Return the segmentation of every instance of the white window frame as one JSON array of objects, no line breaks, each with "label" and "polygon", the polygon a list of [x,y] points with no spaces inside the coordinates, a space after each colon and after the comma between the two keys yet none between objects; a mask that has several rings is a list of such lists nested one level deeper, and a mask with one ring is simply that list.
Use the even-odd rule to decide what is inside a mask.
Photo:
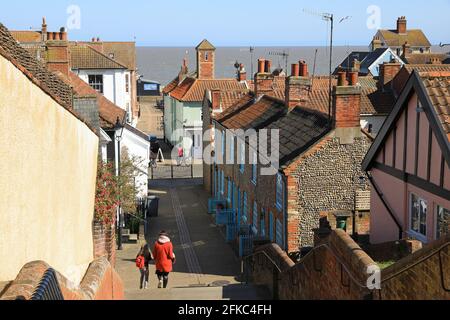
[{"label": "white window frame", "polygon": [[[408,219],[409,229],[408,233],[413,237],[420,241],[424,242],[425,244],[427,241],[427,236],[429,232],[429,229],[427,223],[427,218],[429,214],[429,201],[419,196],[415,193],[411,192],[409,196],[409,215]],[[413,198],[414,197],[416,197],[418,202],[422,201],[425,202],[426,206],[427,206],[426,210],[425,225],[426,230],[425,234],[420,233],[420,230],[418,231],[413,230],[412,222]],[[419,230],[420,228],[420,222],[421,218],[420,207],[419,209]]]}]

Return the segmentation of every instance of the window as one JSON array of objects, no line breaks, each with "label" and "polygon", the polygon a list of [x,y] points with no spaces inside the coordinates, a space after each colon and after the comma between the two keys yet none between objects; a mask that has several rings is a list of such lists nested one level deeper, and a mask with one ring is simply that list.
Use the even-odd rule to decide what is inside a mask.
[{"label": "window", "polygon": [[245,142],[241,141],[240,144],[240,160],[239,164],[240,172],[243,173],[244,173],[245,169]]},{"label": "window", "polygon": [[436,239],[439,239],[449,233],[450,233],[450,210],[443,208],[445,207],[437,206],[437,218],[436,235]]},{"label": "window", "polygon": [[209,59],[209,54],[207,51],[205,54],[205,61],[208,61]]},{"label": "window", "polygon": [[231,135],[230,136],[231,140],[230,141],[230,147],[228,159],[230,161],[227,163],[231,164],[234,164],[235,158],[235,137]]},{"label": "window", "polygon": [[264,237],[266,236],[266,214],[264,209],[261,209],[261,215],[260,220],[261,226],[260,231],[261,229],[261,236]]},{"label": "window", "polygon": [[225,188],[224,184],[225,184],[224,172],[222,169],[221,174],[221,194],[224,195]]},{"label": "window", "polygon": [[253,211],[253,226],[255,230],[255,234],[259,233],[258,232],[259,215],[258,211],[258,207],[256,202],[254,202]]},{"label": "window", "polygon": [[252,177],[252,183],[256,185],[257,183],[257,165],[258,157],[257,159],[257,154],[255,151],[253,154]]},{"label": "window", "polygon": [[222,145],[221,147],[222,151],[222,159],[224,159],[225,152],[226,140],[226,132],[224,132],[226,131],[222,132],[222,143],[221,141]]},{"label": "window", "polygon": [[284,183],[282,175],[279,173],[277,174],[276,189],[276,204],[277,208],[281,211],[283,211],[284,203]]},{"label": "window", "polygon": [[283,229],[283,224],[281,221],[277,220],[276,227],[276,243],[283,249],[284,249],[284,245],[283,234],[284,234]]},{"label": "window", "polygon": [[126,93],[129,93],[130,89],[130,79],[128,74],[126,74],[125,77],[126,89],[125,87]]},{"label": "window", "polygon": [[247,223],[248,219],[248,196],[246,192],[244,192],[243,197],[243,219],[244,223]]},{"label": "window", "polygon": [[231,179],[228,179],[228,186],[227,199],[229,203],[230,205],[232,201],[232,184]]},{"label": "window", "polygon": [[368,127],[368,132],[371,133],[373,132],[373,124],[369,124]]},{"label": "window", "polygon": [[103,85],[103,75],[89,75],[88,77],[89,85],[98,92],[103,94],[104,90]]},{"label": "window", "polygon": [[427,236],[427,212],[428,206],[427,202],[414,194],[411,194],[410,220],[410,229],[415,233],[421,236]]}]

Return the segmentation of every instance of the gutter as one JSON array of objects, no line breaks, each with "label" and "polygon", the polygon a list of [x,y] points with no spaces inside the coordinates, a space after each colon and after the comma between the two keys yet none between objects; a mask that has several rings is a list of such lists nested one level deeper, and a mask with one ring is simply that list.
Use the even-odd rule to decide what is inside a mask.
[{"label": "gutter", "polygon": [[399,230],[399,240],[402,240],[403,236],[403,229],[401,225],[395,216],[392,209],[389,205],[384,197],[384,195],[380,190],[378,186],[375,182],[373,178],[373,177],[369,171],[366,171],[366,173],[379,198],[380,198],[384,206],[395,223]]}]

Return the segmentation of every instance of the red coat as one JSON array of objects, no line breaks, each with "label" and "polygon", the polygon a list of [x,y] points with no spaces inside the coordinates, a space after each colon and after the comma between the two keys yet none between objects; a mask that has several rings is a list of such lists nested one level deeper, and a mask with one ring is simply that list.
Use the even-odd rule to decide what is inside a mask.
[{"label": "red coat", "polygon": [[173,244],[170,242],[162,243],[158,242],[156,242],[153,250],[153,254],[155,261],[156,265],[156,269],[157,271],[170,273],[173,269],[173,261],[175,258],[175,256],[173,252]]}]

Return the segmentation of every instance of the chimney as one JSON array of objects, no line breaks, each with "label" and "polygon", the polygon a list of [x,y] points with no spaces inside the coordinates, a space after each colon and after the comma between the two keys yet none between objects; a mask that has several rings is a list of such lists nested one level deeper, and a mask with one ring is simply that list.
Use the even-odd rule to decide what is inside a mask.
[{"label": "chimney", "polygon": [[[350,72],[346,74],[342,72],[339,74],[338,85],[334,87],[333,94],[333,107],[332,111],[334,128],[336,129],[336,137],[340,138],[340,144],[349,144],[353,143],[355,137],[361,136],[361,126],[360,122],[361,116],[361,87],[358,82],[359,77],[357,72]],[[345,81],[346,77],[349,80],[348,85]]]},{"label": "chimney", "polygon": [[58,71],[65,75],[65,76],[69,76],[70,66],[70,60],[69,45],[67,33],[65,29],[61,27],[60,32],[49,32],[48,35],[49,35],[48,40],[50,40],[46,42],[47,58],[47,68],[51,71]]},{"label": "chimney", "polygon": [[372,46],[372,51],[374,51],[380,48],[382,48],[383,44],[381,40],[378,36],[375,36],[372,41],[371,48]]},{"label": "chimney", "polygon": [[213,112],[216,111],[220,111],[221,109],[221,93],[220,89],[212,89],[211,92],[211,101]]},{"label": "chimney", "polygon": [[399,17],[397,21],[397,33],[402,35],[407,34],[407,21],[405,16],[401,16],[403,17]]},{"label": "chimney", "polygon": [[239,82],[243,82],[247,80],[247,74],[245,68],[243,64],[240,64],[240,66],[238,72],[238,80]]},{"label": "chimney", "polygon": [[378,83],[378,88],[382,90],[383,91],[389,91],[392,87],[392,82],[397,75],[400,71],[401,69],[401,65],[399,62],[395,61],[390,61],[392,62],[386,62],[380,65],[380,73]]},{"label": "chimney", "polygon": [[103,53],[103,42],[101,42],[99,37],[94,37],[93,36],[92,41],[89,45],[97,51]]},{"label": "chimney", "polygon": [[42,27],[41,32],[42,42],[46,42],[48,38],[48,34],[47,33],[48,31],[46,22],[46,18],[44,16],[43,18]]},{"label": "chimney", "polygon": [[258,72],[255,76],[255,94],[257,98],[263,95],[273,92],[273,88],[274,76],[272,73],[268,72],[271,67],[271,62],[261,58],[258,61]]},{"label": "chimney", "polygon": [[361,63],[358,59],[354,59],[352,63],[352,66],[351,71],[356,72],[358,72],[359,73],[361,69]]},{"label": "chimney", "polygon": [[441,65],[442,63],[441,59],[440,59],[437,57],[433,57],[431,58],[430,59],[429,64],[436,65]]},{"label": "chimney", "polygon": [[406,58],[406,60],[411,53],[411,48],[408,42],[405,42],[402,46],[402,58]]},{"label": "chimney", "polygon": [[285,91],[286,104],[289,110],[292,110],[295,106],[300,105],[306,101],[307,101],[310,91],[311,85],[311,81],[308,75],[308,67],[305,61],[301,61],[298,63],[292,64],[291,71],[291,76],[286,78],[286,93]]}]

